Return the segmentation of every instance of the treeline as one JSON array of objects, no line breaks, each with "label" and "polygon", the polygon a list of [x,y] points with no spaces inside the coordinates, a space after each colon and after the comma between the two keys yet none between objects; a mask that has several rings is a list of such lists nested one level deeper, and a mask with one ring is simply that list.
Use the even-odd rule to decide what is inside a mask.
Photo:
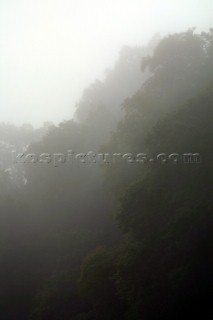
[{"label": "treeline", "polygon": [[113,70],[108,71],[103,82],[98,81],[85,91],[81,100],[78,104],[74,120],[65,121],[58,126],[51,126],[43,138],[31,140],[27,152],[36,154],[49,153],[66,153],[71,149],[76,153],[92,151],[110,153],[147,153],[153,160],[160,153],[171,154],[200,153],[201,163],[185,163],[179,158],[167,162],[153,161],[134,163],[123,161],[108,164],[80,163],[74,166],[69,163],[62,163],[57,168],[50,164],[29,163],[22,166],[23,179],[14,185],[14,176],[2,170],[0,177],[0,250],[1,260],[0,273],[1,283],[0,318],[6,320],[20,319],[33,320],[112,320],[116,319],[131,320],[166,320],[197,316],[204,319],[210,316],[211,261],[212,166],[213,78],[213,30],[199,34],[194,29],[171,35],[161,40],[156,38],[146,47],[124,48]]}]

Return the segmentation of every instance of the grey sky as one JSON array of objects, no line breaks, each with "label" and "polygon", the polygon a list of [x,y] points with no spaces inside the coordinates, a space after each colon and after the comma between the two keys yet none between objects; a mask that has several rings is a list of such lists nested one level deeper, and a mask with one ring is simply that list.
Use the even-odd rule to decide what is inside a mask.
[{"label": "grey sky", "polygon": [[183,31],[196,25],[198,30],[206,30],[213,25],[213,0],[83,0],[0,0],[0,122],[4,121],[19,124],[29,122],[36,126],[47,120],[57,123],[62,120],[71,118],[75,108],[75,103],[80,99],[83,89],[89,85],[97,78],[103,78],[105,69],[113,66],[122,45],[137,45],[146,44],[155,33],[171,33],[175,31]]}]

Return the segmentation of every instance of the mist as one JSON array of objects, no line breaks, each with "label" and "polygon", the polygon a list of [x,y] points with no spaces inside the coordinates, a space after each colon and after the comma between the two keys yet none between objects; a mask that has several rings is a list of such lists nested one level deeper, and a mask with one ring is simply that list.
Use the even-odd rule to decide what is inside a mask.
[{"label": "mist", "polygon": [[205,31],[210,27],[213,17],[213,5],[211,0],[201,1],[197,0],[181,1],[176,0],[148,1],[135,0],[131,1],[121,0],[113,1],[93,0],[89,1],[81,0],[77,1],[41,0],[36,1],[20,0],[1,0],[0,5],[0,94],[1,122],[8,122],[18,125],[29,123],[36,127],[41,126],[43,122],[50,121],[57,124],[64,120],[72,118],[84,90],[97,79],[104,80],[106,69],[113,68],[119,56],[119,52],[123,46],[146,46],[156,33],[163,36],[169,33],[179,32],[195,26],[198,31]]},{"label": "mist", "polygon": [[153,320],[210,319],[212,312],[212,210],[213,206],[212,187],[213,133],[213,3],[209,1],[115,1],[92,0],[60,1],[0,0],[0,216],[0,320]]}]

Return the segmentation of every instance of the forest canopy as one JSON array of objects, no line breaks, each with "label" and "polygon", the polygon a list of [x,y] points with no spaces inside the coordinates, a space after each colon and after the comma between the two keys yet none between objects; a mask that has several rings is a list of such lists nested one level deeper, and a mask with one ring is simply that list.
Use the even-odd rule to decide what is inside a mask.
[{"label": "forest canopy", "polygon": [[[103,81],[98,80],[85,90],[81,99],[77,104],[74,118],[63,122],[57,126],[47,123],[39,130],[27,125],[19,128],[7,123],[0,123],[0,254],[1,258],[0,273],[0,319],[7,320],[112,320],[116,319],[129,320],[177,320],[196,316],[202,319],[210,316],[211,277],[211,257],[212,170],[213,78],[213,29],[198,34],[194,28],[184,32],[171,34],[161,39],[156,37],[145,47],[124,47],[114,68],[108,71]],[[78,153],[92,151],[96,153],[144,153],[154,160],[158,154],[200,154],[202,160],[198,163],[148,161],[143,164],[123,161],[107,164],[81,164],[74,166],[67,163],[56,167],[46,164],[15,164],[11,162],[11,150],[28,154],[61,153],[66,154],[69,149]]]}]

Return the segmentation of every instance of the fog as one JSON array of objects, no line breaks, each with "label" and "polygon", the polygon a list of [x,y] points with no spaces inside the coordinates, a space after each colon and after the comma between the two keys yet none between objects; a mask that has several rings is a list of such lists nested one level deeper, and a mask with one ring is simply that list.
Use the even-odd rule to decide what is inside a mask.
[{"label": "fog", "polygon": [[104,79],[106,69],[112,68],[119,56],[119,52],[123,45],[136,46],[146,45],[155,33],[163,35],[170,33],[183,31],[196,26],[198,31],[207,30],[210,26],[213,19],[213,4],[211,0],[171,0],[153,0],[149,1],[139,0],[92,0],[88,1],[84,0],[39,0],[35,1],[23,0],[0,0],[0,108],[1,122],[9,122],[18,125],[25,123],[30,123],[37,127],[45,121],[51,121],[57,124],[63,120],[72,118],[76,108],[76,104],[81,98],[84,89],[88,87],[96,79]]},{"label": "fog", "polygon": [[0,320],[151,320],[210,319],[212,311],[212,254],[211,250],[212,226],[213,92],[213,1],[176,1],[66,0],[0,0]]}]

